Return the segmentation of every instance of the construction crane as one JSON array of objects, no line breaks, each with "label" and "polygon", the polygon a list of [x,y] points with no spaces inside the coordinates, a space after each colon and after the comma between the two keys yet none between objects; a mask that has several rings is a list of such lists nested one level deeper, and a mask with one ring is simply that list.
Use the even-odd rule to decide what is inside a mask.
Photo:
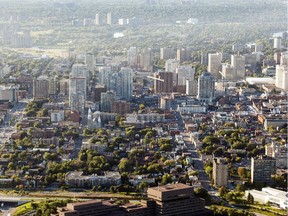
[{"label": "construction crane", "polygon": [[164,81],[166,80],[162,79],[152,76],[147,76],[147,78],[160,81],[162,82],[166,82]]}]

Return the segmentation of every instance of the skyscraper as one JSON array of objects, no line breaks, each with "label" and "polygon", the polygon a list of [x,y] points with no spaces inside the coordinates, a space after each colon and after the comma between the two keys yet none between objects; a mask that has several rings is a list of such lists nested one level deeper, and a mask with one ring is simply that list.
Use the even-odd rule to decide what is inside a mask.
[{"label": "skyscraper", "polygon": [[215,86],[215,82],[214,78],[212,74],[208,72],[203,72],[203,73],[198,79],[198,91],[197,98],[201,101],[207,103],[211,103],[214,97]]},{"label": "skyscraper", "polygon": [[96,13],[95,18],[95,25],[98,26],[100,25],[100,14],[98,13]]},{"label": "skyscraper", "polygon": [[176,59],[168,59],[167,61],[166,59],[165,66],[165,71],[170,72],[174,73],[173,74],[173,80],[176,84],[177,80],[176,70],[180,64],[180,61]]},{"label": "skyscraper", "polygon": [[183,48],[179,48],[178,50],[177,48],[177,52],[176,57],[178,61],[179,59],[180,63],[186,62],[184,61],[189,61],[191,57],[189,54],[191,54],[187,49]]},{"label": "skyscraper", "polygon": [[128,65],[132,67],[138,66],[137,65],[137,57],[138,59],[137,52],[137,48],[135,47],[130,47],[128,51],[127,52],[127,57]]},{"label": "skyscraper", "polygon": [[75,64],[72,66],[72,70],[70,74],[70,77],[83,77],[87,80],[89,80],[89,71],[87,67],[87,65],[79,64]]},{"label": "skyscraper", "polygon": [[108,25],[112,25],[112,13],[110,12],[108,12],[106,16],[106,24]]},{"label": "skyscraper", "polygon": [[105,85],[107,89],[107,90],[111,90],[112,86],[111,78],[113,74],[113,72],[111,68],[111,67],[106,66],[108,67],[100,67],[99,70],[99,83]]},{"label": "skyscraper", "polygon": [[140,55],[140,66],[143,70],[150,71],[152,70],[152,52],[151,48],[149,48],[142,50],[142,51]]},{"label": "skyscraper", "polygon": [[208,66],[207,71],[211,73],[214,77],[215,79],[219,79],[221,78],[221,74],[219,72],[221,69],[222,54],[221,53],[217,53],[213,54],[209,53],[208,56]]},{"label": "skyscraper", "polygon": [[241,55],[237,54],[235,55],[231,55],[231,66],[233,69],[233,74],[234,72],[233,78],[236,79],[241,79],[245,78],[245,57]]},{"label": "skyscraper", "polygon": [[253,158],[251,160],[251,182],[253,183],[257,182],[261,182],[269,184],[273,182],[271,176],[276,174],[276,162],[275,158],[273,158],[266,156],[259,156],[261,157]]},{"label": "skyscraper", "polygon": [[114,92],[108,91],[104,93],[101,93],[101,111],[104,112],[111,112],[112,102],[114,102],[116,98],[116,96]]},{"label": "skyscraper", "polygon": [[117,94],[121,99],[130,100],[132,96],[133,92],[133,70],[130,68],[122,67],[120,71],[118,73],[116,79],[116,92]]},{"label": "skyscraper", "polygon": [[281,48],[281,44],[282,38],[280,37],[274,37],[273,42],[273,48],[274,48],[278,50],[282,49]]},{"label": "skyscraper", "polygon": [[69,81],[69,105],[71,110],[80,112],[82,115],[84,112],[85,105],[86,99],[86,78],[84,77],[78,77],[70,76]]},{"label": "skyscraper", "polygon": [[155,76],[154,83],[154,92],[157,93],[172,93],[173,91],[173,73],[171,72],[166,72],[162,71],[157,73],[153,76]]},{"label": "skyscraper", "polygon": [[94,74],[95,59],[93,53],[89,53],[91,52],[87,53],[86,52],[85,59],[85,64],[86,64],[89,71],[93,74]]},{"label": "skyscraper", "polygon": [[214,184],[216,187],[220,187],[222,186],[226,187],[228,182],[228,164],[225,159],[226,158],[214,158],[213,161],[213,176]]},{"label": "skyscraper", "polygon": [[190,80],[194,80],[195,70],[195,68],[190,67],[192,66],[185,65],[183,65],[176,68],[177,80],[177,85],[180,86],[184,86],[186,85],[186,81],[187,79]]},{"label": "skyscraper", "polygon": [[280,65],[276,65],[276,72],[275,83],[276,87],[280,88],[286,91],[288,91],[288,52],[286,51],[287,52],[282,52],[281,55],[280,61]]}]

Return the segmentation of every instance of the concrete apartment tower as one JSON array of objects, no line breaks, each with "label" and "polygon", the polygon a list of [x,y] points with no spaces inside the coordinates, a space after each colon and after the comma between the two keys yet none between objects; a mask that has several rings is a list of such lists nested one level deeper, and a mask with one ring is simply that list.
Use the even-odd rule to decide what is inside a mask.
[{"label": "concrete apartment tower", "polygon": [[112,13],[110,12],[108,12],[106,16],[106,24],[108,25],[112,25]]},{"label": "concrete apartment tower", "polygon": [[214,98],[215,86],[215,82],[214,78],[212,74],[208,72],[203,72],[201,76],[199,76],[198,81],[198,92],[197,97],[201,102],[210,103],[211,103]]},{"label": "concrete apartment tower", "polygon": [[221,74],[218,72],[221,71],[221,65],[222,57],[222,53],[217,53],[213,54],[209,53],[208,56],[208,66],[207,71],[211,73],[214,77],[216,79],[221,79]]},{"label": "concrete apartment tower", "polygon": [[34,80],[33,81],[33,99],[47,99],[49,95],[49,82],[47,77],[45,76],[41,76]]},{"label": "concrete apartment tower", "polygon": [[280,61],[280,65],[276,65],[276,70],[275,83],[276,87],[280,88],[286,91],[288,91],[288,52],[286,51],[287,52],[282,52],[281,55]]},{"label": "concrete apartment tower", "polygon": [[214,184],[216,187],[220,187],[222,186],[226,187],[228,182],[228,165],[227,161],[223,158],[214,158],[213,161],[213,178]]},{"label": "concrete apartment tower", "polygon": [[261,182],[269,184],[273,183],[271,176],[275,174],[276,174],[276,159],[268,156],[261,156],[259,157],[255,157],[251,159],[251,183],[254,183]]},{"label": "concrete apartment tower", "polygon": [[133,67],[137,66],[137,62],[138,64],[137,59],[138,59],[137,48],[135,47],[130,47],[128,51],[127,52],[127,57],[128,65],[132,67]]},{"label": "concrete apartment tower", "polygon": [[118,96],[122,99],[128,100],[132,100],[131,99],[133,92],[133,76],[134,74],[132,68],[122,67],[120,71],[118,72],[116,80],[116,92]]}]

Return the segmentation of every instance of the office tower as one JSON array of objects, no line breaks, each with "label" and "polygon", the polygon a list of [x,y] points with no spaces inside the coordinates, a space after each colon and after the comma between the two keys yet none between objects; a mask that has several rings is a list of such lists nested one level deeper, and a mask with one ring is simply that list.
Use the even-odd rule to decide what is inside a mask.
[{"label": "office tower", "polygon": [[168,59],[167,61],[166,59],[165,66],[165,71],[170,72],[174,73],[173,74],[173,80],[176,84],[177,81],[176,69],[176,67],[177,69],[180,64],[180,61],[176,59]]},{"label": "office tower", "polygon": [[255,157],[251,159],[251,183],[254,183],[261,182],[269,184],[273,183],[271,176],[276,174],[276,162],[275,158],[273,158],[266,156],[258,156],[260,157]]},{"label": "office tower", "polygon": [[148,198],[153,199],[156,203],[156,216],[165,215],[181,215],[185,216],[196,215],[205,215],[205,200],[201,199],[195,197],[193,187],[184,184],[178,183],[180,184],[174,184],[162,186],[152,187],[148,188],[147,193]]},{"label": "office tower", "polygon": [[222,54],[220,53],[213,54],[209,53],[208,56],[208,69],[207,67],[208,72],[209,72],[213,75],[215,79],[219,79],[221,78],[221,74],[218,72],[221,71],[221,64],[222,58]]},{"label": "office tower", "polygon": [[44,77],[38,77],[37,79],[33,80],[33,99],[47,99],[49,95],[49,83],[48,78],[43,76]]},{"label": "office tower", "polygon": [[160,48],[160,59],[163,60],[173,59],[176,58],[176,53],[174,49],[175,48],[167,47],[163,47],[165,48]]},{"label": "office tower", "polygon": [[220,187],[222,186],[226,187],[227,186],[228,178],[228,164],[225,158],[214,158],[213,161],[213,178],[214,184],[216,187]]},{"label": "office tower", "polygon": [[73,64],[71,74],[70,72],[70,77],[83,77],[87,80],[85,81],[88,81],[90,77],[88,67],[87,69],[87,65],[79,64]]},{"label": "office tower", "polygon": [[106,24],[108,25],[112,25],[112,13],[110,12],[108,12],[106,16]]},{"label": "office tower", "polygon": [[276,65],[276,72],[275,83],[276,87],[280,88],[286,91],[288,91],[288,52],[286,51],[287,52],[282,52],[281,55],[280,61],[280,65]]},{"label": "office tower", "polygon": [[118,95],[121,99],[130,100],[132,96],[133,92],[133,70],[130,68],[126,68],[122,67],[120,71],[118,73],[116,77],[116,89],[117,97]]},{"label": "office tower", "polygon": [[198,91],[197,98],[201,101],[207,103],[211,103],[214,97],[215,86],[215,82],[214,78],[212,74],[208,72],[203,72],[201,76],[199,76],[198,81]]},{"label": "office tower", "polygon": [[140,55],[140,66],[143,70],[148,71],[152,71],[152,52],[151,48],[149,48],[142,50],[142,51]]},{"label": "office tower", "polygon": [[197,94],[198,88],[198,84],[196,80],[192,79],[187,79],[186,82],[186,95],[196,96]]},{"label": "office tower", "polygon": [[87,66],[87,68],[93,75],[94,73],[95,59],[93,54],[89,52],[90,53],[86,53],[85,58],[85,63]]},{"label": "office tower", "polygon": [[86,98],[86,82],[87,82],[85,77],[74,77],[70,75],[69,82],[69,105],[71,110],[80,112],[82,114],[84,113]]},{"label": "office tower", "polygon": [[105,85],[97,84],[93,89],[93,98],[95,102],[100,102],[101,100],[101,93],[103,93],[107,92],[107,89]]},{"label": "office tower", "polygon": [[100,67],[99,70],[99,83],[106,86],[107,90],[111,90],[112,86],[112,82],[111,77],[112,79],[113,72],[111,68],[112,67]]},{"label": "office tower", "polygon": [[201,55],[200,63],[205,65],[208,66],[208,53],[203,51],[202,50]]},{"label": "office tower", "polygon": [[112,103],[115,101],[116,97],[115,93],[110,91],[103,93],[101,93],[101,101],[100,106],[101,106],[100,108],[101,112],[111,112]]},{"label": "office tower", "polygon": [[135,47],[130,47],[128,51],[127,52],[127,57],[128,65],[132,67],[138,66],[137,65],[137,61],[138,57],[137,52],[137,48]]},{"label": "office tower", "polygon": [[96,13],[95,16],[95,25],[98,26],[100,25],[100,13]]},{"label": "office tower", "polygon": [[226,80],[234,80],[235,76],[234,75],[234,69],[231,65],[227,63],[223,63],[222,66],[222,78]]},{"label": "office tower", "polygon": [[177,80],[177,85],[180,86],[184,86],[186,85],[186,81],[187,79],[190,80],[194,80],[195,70],[195,68],[190,67],[192,66],[185,65],[183,65],[176,68]]},{"label": "office tower", "polygon": [[56,77],[54,78],[49,79],[49,95],[56,95],[58,92],[58,80]]},{"label": "office tower", "polygon": [[282,38],[280,37],[274,37],[273,42],[273,48],[274,48],[278,50],[280,50],[282,46],[281,47],[281,42]]},{"label": "office tower", "polygon": [[173,73],[171,72],[165,72],[161,71],[163,72],[159,72],[154,75],[154,92],[157,93],[172,93],[173,91]]},{"label": "office tower", "polygon": [[177,52],[176,57],[178,61],[179,59],[180,63],[182,63],[186,61],[190,61],[191,59],[191,54],[188,50],[184,48],[179,48],[181,49],[177,49]]}]

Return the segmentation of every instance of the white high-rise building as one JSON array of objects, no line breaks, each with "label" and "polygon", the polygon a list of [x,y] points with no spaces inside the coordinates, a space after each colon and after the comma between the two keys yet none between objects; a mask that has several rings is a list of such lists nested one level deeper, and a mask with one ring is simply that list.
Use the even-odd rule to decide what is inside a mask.
[{"label": "white high-rise building", "polygon": [[221,71],[221,67],[222,55],[221,53],[217,53],[213,54],[209,53],[208,56],[208,69],[207,67],[208,72],[209,72],[216,78],[214,79],[219,79],[221,78],[221,74],[218,72]]},{"label": "white high-rise building", "polygon": [[282,52],[281,55],[280,61],[280,65],[276,65],[276,72],[275,83],[276,87],[280,88],[286,91],[288,91],[288,52],[286,51],[287,52]]},{"label": "white high-rise building", "polygon": [[106,24],[108,25],[112,25],[112,13],[110,12],[108,12],[106,16]]},{"label": "white high-rise building", "polygon": [[112,67],[105,66],[107,67],[100,67],[99,70],[99,83],[106,86],[107,90],[111,90],[112,85],[111,78],[112,78],[113,72],[111,68]]},{"label": "white high-rise building", "polygon": [[86,100],[86,78],[84,77],[76,77],[70,76],[69,81],[69,105],[71,109],[79,112],[82,114],[84,113],[85,104]]},{"label": "white high-rise building", "polygon": [[95,24],[96,26],[100,25],[100,14],[98,13],[96,13],[95,18]]},{"label": "white high-rise building", "polygon": [[133,92],[133,70],[130,68],[124,67],[123,66],[119,72],[118,72],[116,80],[116,87],[117,85],[116,92],[117,94],[121,99],[130,100],[132,96]]},{"label": "white high-rise building", "polygon": [[177,80],[177,85],[178,85],[182,86],[181,85],[185,86],[186,85],[186,81],[187,79],[190,80],[194,80],[195,70],[195,68],[193,68],[190,66],[186,65],[183,65],[176,68]]},{"label": "white high-rise building", "polygon": [[208,72],[203,72],[201,76],[199,76],[198,81],[198,91],[197,98],[201,101],[207,103],[211,103],[214,97],[215,87],[215,82],[214,78],[212,74]]},{"label": "white high-rise building", "polygon": [[231,67],[233,67],[234,73],[235,78],[237,79],[241,79],[245,78],[245,57],[241,55],[235,54],[237,55],[231,55]]},{"label": "white high-rise building", "polygon": [[135,47],[130,47],[128,51],[127,52],[127,57],[128,65],[132,67],[138,66],[137,65],[137,57],[138,59],[137,52],[137,48]]},{"label": "white high-rise building", "polygon": [[93,74],[94,74],[95,59],[93,53],[86,53],[85,58],[85,64],[86,64],[89,71]]},{"label": "white high-rise building", "polygon": [[180,61],[176,59],[168,59],[167,61],[166,59],[165,66],[165,71],[170,72],[174,73],[173,74],[173,81],[176,82],[177,82],[177,79],[176,70],[179,66],[180,65]]},{"label": "white high-rise building", "polygon": [[281,48],[281,42],[282,38],[280,37],[274,37],[273,43],[274,41],[273,46],[273,48],[280,50]]}]

